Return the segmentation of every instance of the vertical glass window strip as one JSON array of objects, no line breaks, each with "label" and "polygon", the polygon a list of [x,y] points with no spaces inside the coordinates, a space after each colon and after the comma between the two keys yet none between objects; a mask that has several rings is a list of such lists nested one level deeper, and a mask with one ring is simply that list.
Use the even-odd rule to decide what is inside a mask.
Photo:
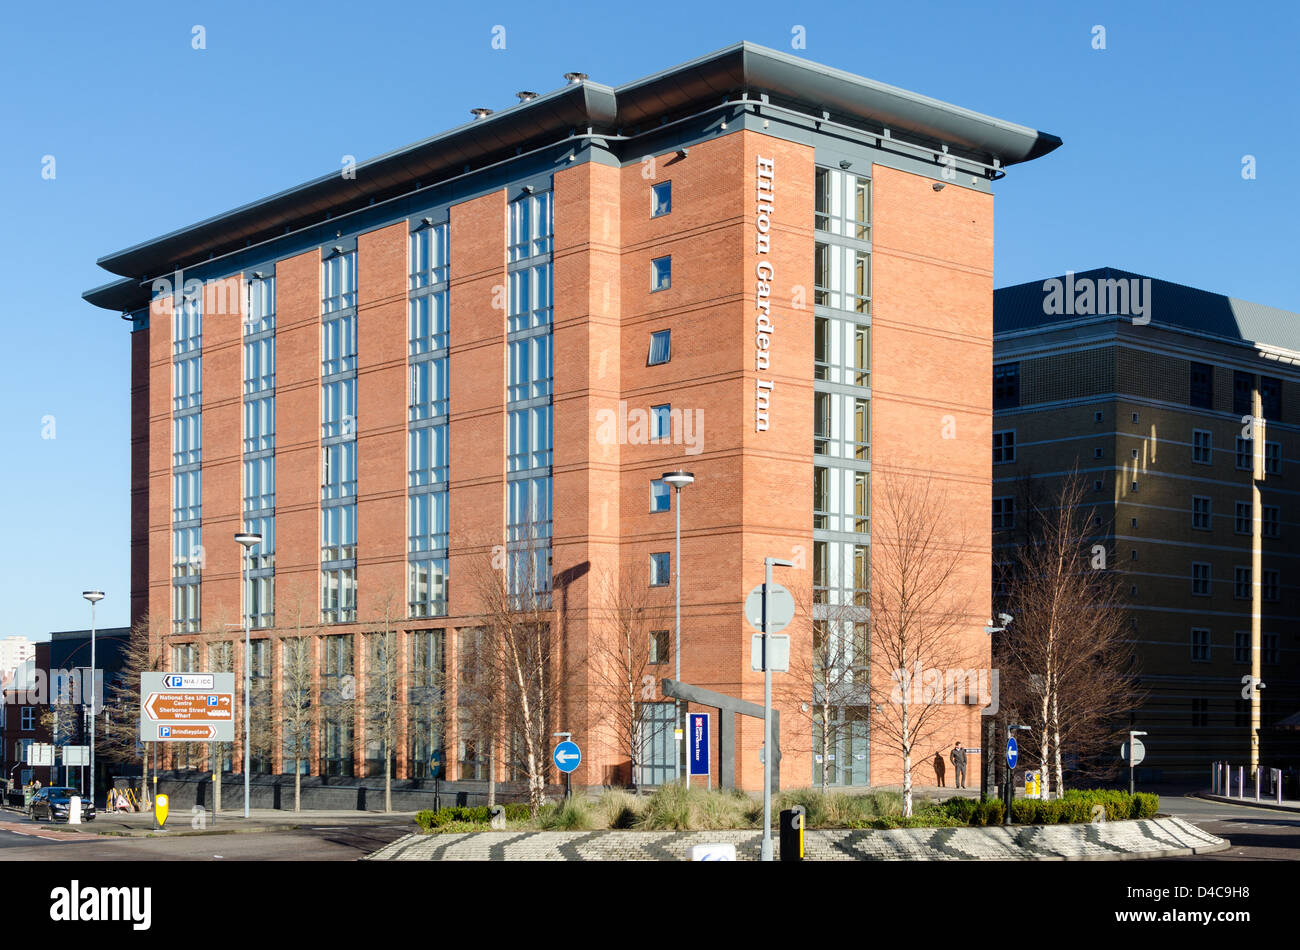
[{"label": "vertical glass window strip", "polygon": [[322,541],[321,554],[321,562],[329,562],[352,560],[356,555],[356,505],[340,505],[321,509],[321,537]]},{"label": "vertical glass window strip", "polygon": [[357,479],[357,447],[355,441],[346,441],[323,446],[322,483],[322,500],[330,500],[355,496]]},{"label": "vertical glass window strip", "polygon": [[269,277],[249,280],[247,287],[247,305],[245,334],[249,336],[273,329],[275,324],[275,277]]},{"label": "vertical glass window strip", "polygon": [[853,381],[855,385],[863,387],[870,387],[870,328],[858,325],[853,328],[854,336],[854,357],[853,368],[854,374]]},{"label": "vertical glass window strip", "polygon": [[829,366],[831,359],[831,321],[828,317],[814,316],[814,379],[825,380],[829,379]]},{"label": "vertical glass window strip", "polygon": [[326,438],[355,434],[356,398],[356,378],[347,378],[326,383],[322,388],[322,435]]},{"label": "vertical glass window strip", "polygon": [[861,472],[855,472],[854,477],[854,530],[859,533],[869,533],[870,515],[870,494],[869,490],[870,478],[869,473]]},{"label": "vertical glass window strip", "polygon": [[198,407],[201,403],[202,363],[199,354],[176,360],[173,366],[173,410],[179,410]]},{"label": "vertical glass window strip", "polygon": [[410,417],[412,421],[432,418],[446,415],[448,411],[449,385],[447,367],[449,361],[445,358],[418,361],[411,364],[411,394]]},{"label": "vertical glass window strip", "polygon": [[435,491],[411,495],[409,499],[409,553],[417,553],[448,548],[448,493],[444,491]]},{"label": "vertical glass window strip", "polygon": [[448,270],[448,249],[449,223],[435,225],[426,225],[412,232],[410,240],[410,289],[418,289],[447,281]]},{"label": "vertical glass window strip", "polygon": [[813,482],[813,529],[827,529],[829,525],[830,495],[830,474],[828,468],[821,466],[815,466]]},{"label": "vertical glass window strip", "polygon": [[444,424],[413,429],[409,433],[410,447],[410,487],[416,487],[446,482],[448,477],[448,427]]},{"label": "vertical glass window strip", "polygon": [[832,173],[830,169],[818,167],[815,171],[814,194],[814,212],[815,230],[830,231],[830,195],[832,184]]},{"label": "vertical glass window strip", "polygon": [[322,376],[329,376],[344,372],[355,371],[357,350],[357,318],[354,311],[324,320],[322,324]]},{"label": "vertical glass window strip", "polygon": [[850,181],[853,189],[853,200],[851,206],[852,215],[851,222],[853,227],[852,236],[859,240],[871,241],[871,179],[854,176]]},{"label": "vertical glass window strip", "polygon": [[859,460],[868,460],[870,456],[870,399],[854,399],[854,457]]},{"label": "vertical glass window strip", "polygon": [[356,306],[357,252],[353,251],[335,254],[322,262],[322,312],[326,314]]},{"label": "vertical glass window strip", "polygon": [[412,356],[420,355],[447,348],[448,343],[448,314],[447,310],[448,296],[447,292],[442,291],[411,298],[410,303],[410,312],[409,351]]}]

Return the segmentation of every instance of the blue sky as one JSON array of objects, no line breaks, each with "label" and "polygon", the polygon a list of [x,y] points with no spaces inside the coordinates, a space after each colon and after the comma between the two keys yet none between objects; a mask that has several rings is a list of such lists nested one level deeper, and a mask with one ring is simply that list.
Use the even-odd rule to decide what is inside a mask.
[{"label": "blue sky", "polygon": [[[1048,158],[1012,170],[996,187],[996,285],[1108,264],[1300,312],[1300,269],[1296,263],[1300,194],[1288,164],[1300,151],[1300,84],[1292,47],[1300,19],[1294,4],[1000,2],[799,4],[772,1],[612,4],[209,2],[21,4],[9,9],[0,43],[0,259],[9,291],[0,429],[4,543],[0,548],[0,634],[39,635],[89,624],[81,589],[101,586],[100,625],[125,624],[128,610],[129,340],[124,322],[79,300],[83,290],[107,281],[95,258],[340,167],[341,155],[369,157],[464,122],[473,106],[505,107],[518,89],[555,89],[571,69],[613,86],[743,39],[789,51],[795,26],[804,27],[807,45],[795,54],[1057,134],[1066,144]],[[1241,178],[1244,155],[1256,156],[1257,179]],[[205,27],[206,50],[192,49],[193,26]],[[1106,50],[1092,48],[1096,25],[1106,28]],[[505,27],[505,50],[491,47],[497,25]],[[54,179],[41,177],[46,155],[54,156]]]}]

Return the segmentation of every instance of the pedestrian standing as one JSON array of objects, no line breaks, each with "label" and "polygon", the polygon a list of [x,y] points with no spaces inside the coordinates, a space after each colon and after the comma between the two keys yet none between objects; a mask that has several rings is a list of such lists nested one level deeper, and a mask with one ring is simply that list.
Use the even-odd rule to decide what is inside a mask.
[{"label": "pedestrian standing", "polygon": [[950,759],[954,766],[956,787],[961,788],[966,788],[966,753],[959,741],[954,743],[954,746],[950,754]]}]

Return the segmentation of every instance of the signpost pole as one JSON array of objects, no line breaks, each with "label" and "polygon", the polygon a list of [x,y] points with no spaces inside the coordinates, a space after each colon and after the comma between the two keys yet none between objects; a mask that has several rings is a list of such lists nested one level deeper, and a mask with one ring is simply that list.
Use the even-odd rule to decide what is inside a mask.
[{"label": "signpost pole", "polygon": [[773,848],[771,832],[771,812],[772,770],[774,766],[774,748],[772,732],[772,711],[771,706],[772,684],[772,672],[769,660],[769,594],[773,586],[772,571],[774,566],[793,566],[792,561],[765,557],[765,568],[762,623],[761,627],[764,682],[764,738],[763,773],[764,777],[763,794],[763,832],[761,848],[761,861],[773,862]]}]

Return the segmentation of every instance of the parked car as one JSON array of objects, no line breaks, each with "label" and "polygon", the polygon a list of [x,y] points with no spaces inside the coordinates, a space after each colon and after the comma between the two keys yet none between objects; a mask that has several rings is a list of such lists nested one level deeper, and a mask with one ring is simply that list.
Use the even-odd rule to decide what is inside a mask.
[{"label": "parked car", "polygon": [[[28,816],[33,820],[38,820],[43,817],[49,820],[67,821],[69,816],[70,800],[72,796],[81,794],[77,788],[55,786],[39,789],[32,797],[28,806]],[[89,798],[81,798],[81,817],[83,821],[93,820],[95,816],[95,808]]]}]

